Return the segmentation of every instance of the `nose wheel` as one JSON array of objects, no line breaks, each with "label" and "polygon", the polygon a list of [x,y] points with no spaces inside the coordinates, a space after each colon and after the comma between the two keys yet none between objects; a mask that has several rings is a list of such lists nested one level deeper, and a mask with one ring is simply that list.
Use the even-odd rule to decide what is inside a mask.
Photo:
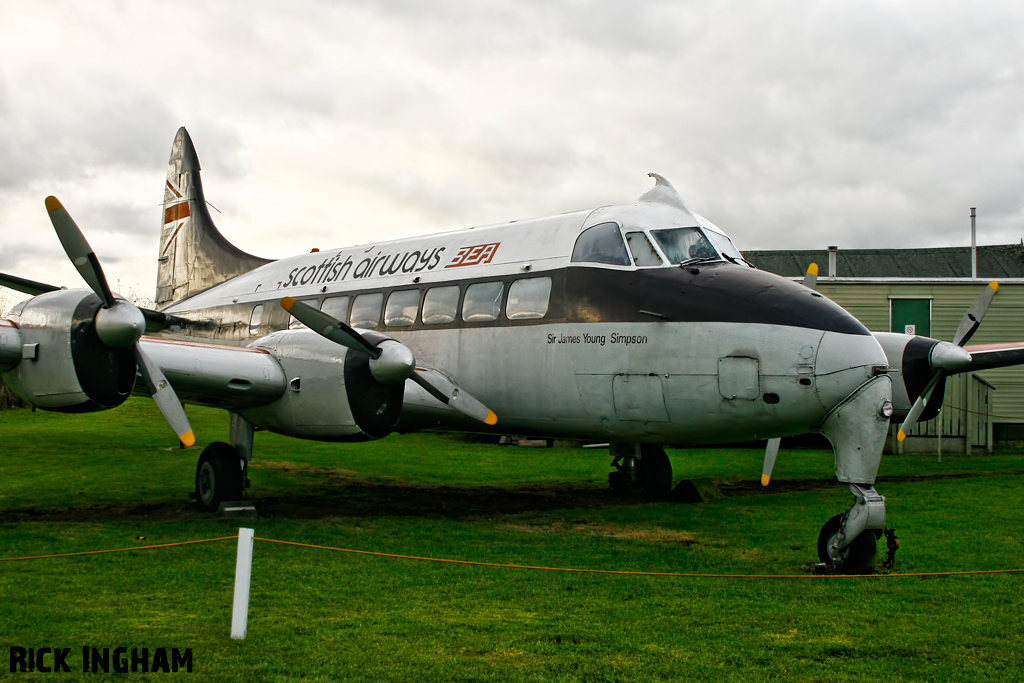
[{"label": "nose wheel", "polygon": [[848,574],[861,574],[870,572],[875,566],[878,554],[876,530],[868,529],[863,531],[850,543],[844,547],[839,547],[843,540],[841,534],[843,521],[847,514],[838,514],[827,521],[820,530],[817,547],[819,560],[834,569],[837,573]]}]

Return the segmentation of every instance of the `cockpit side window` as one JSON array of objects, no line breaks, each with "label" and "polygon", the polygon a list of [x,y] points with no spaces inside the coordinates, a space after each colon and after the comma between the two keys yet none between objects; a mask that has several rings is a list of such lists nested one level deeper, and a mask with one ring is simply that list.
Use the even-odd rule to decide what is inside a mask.
[{"label": "cockpit side window", "polygon": [[650,231],[671,263],[676,264],[695,258],[720,258],[718,253],[700,229],[696,227],[658,229]]},{"label": "cockpit side window", "polygon": [[662,265],[662,261],[650,241],[644,233],[640,231],[626,233],[626,241],[634,260],[635,266],[658,266]]},{"label": "cockpit side window", "polygon": [[712,230],[706,230],[705,233],[708,238],[721,254],[734,259],[743,259],[742,254],[728,237]]},{"label": "cockpit side window", "polygon": [[609,222],[596,225],[583,231],[578,238],[574,247],[571,262],[588,262],[627,266],[631,264],[618,224]]}]

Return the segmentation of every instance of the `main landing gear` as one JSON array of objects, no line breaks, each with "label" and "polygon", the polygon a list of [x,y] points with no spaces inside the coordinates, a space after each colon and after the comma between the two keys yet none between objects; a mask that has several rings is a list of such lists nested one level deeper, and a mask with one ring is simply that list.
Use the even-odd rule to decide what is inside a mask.
[{"label": "main landing gear", "polygon": [[222,442],[213,442],[203,449],[196,469],[195,486],[198,507],[206,512],[216,511],[221,502],[239,500],[246,483],[244,469],[246,464],[229,444]]},{"label": "main landing gear", "polygon": [[657,499],[670,497],[672,485],[672,473],[671,464],[666,453],[660,446],[647,444],[617,444],[610,445],[610,451],[613,456],[612,466],[616,469],[609,474],[609,487],[616,493],[632,497]]},{"label": "main landing gear", "polygon": [[252,425],[236,414],[232,414],[230,425],[230,443],[214,442],[204,448],[197,464],[195,479],[195,505],[204,512],[215,512],[223,502],[240,500],[244,490],[249,487],[248,473],[248,463],[251,458],[254,431]]}]

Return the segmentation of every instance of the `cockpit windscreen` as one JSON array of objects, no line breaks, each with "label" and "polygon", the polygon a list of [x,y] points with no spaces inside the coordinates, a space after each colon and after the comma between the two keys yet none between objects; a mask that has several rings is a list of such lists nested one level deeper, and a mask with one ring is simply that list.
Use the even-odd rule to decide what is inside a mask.
[{"label": "cockpit windscreen", "polygon": [[713,245],[698,227],[684,227],[682,228],[656,229],[651,232],[668,259],[670,263],[677,264],[693,259],[716,259],[721,258]]}]

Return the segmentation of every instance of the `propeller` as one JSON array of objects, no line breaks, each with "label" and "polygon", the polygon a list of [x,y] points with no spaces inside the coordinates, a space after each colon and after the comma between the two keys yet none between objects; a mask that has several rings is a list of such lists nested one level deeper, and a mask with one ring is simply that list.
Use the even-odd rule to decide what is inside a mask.
[{"label": "propeller", "polygon": [[803,279],[802,284],[810,289],[815,290],[819,269],[817,264],[812,262],[808,267]]},{"label": "propeller", "polygon": [[929,361],[935,371],[912,406],[897,435],[897,439],[901,442],[905,440],[909,431],[913,428],[930,401],[935,388],[947,374],[954,374],[963,370],[970,366],[973,357],[962,348],[978,329],[999,287],[998,281],[992,281],[973,303],[962,319],[952,342],[940,342],[931,349]]},{"label": "propeller", "polygon": [[437,370],[416,366],[414,355],[407,346],[391,339],[373,345],[355,329],[325,313],[291,297],[284,297],[280,303],[283,308],[314,332],[344,347],[366,354],[370,357],[370,369],[375,378],[383,384],[393,384],[410,379],[441,402],[470,417],[493,426],[497,421],[496,414],[468,393],[462,390]]},{"label": "propeller", "polygon": [[57,198],[51,196],[46,198],[45,203],[50,219],[66,253],[91,290],[101,299],[102,307],[97,311],[94,321],[96,332],[103,343],[112,348],[132,350],[141,376],[163,416],[185,446],[192,446],[195,442],[194,434],[182,406],[170,384],[157,364],[146,355],[139,342],[146,326],[146,318],[140,309],[124,299],[115,298],[109,287],[98,259],[79,228]]},{"label": "propeller", "polygon": [[768,486],[781,443],[781,438],[768,439],[765,455],[762,472],[761,480],[762,486]]}]

